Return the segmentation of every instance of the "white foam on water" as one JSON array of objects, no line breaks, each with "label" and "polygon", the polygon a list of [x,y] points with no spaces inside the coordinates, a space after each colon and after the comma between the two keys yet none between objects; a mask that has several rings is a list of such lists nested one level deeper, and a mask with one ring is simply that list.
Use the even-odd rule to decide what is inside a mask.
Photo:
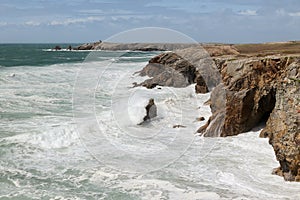
[{"label": "white foam on water", "polygon": [[65,148],[70,146],[74,144],[78,144],[79,140],[78,134],[73,126],[68,126],[64,127],[58,126],[60,127],[50,127],[43,132],[38,134],[27,133],[14,136],[7,138],[5,138],[6,141],[17,142],[29,144],[33,146],[34,147],[44,149],[52,149]]},{"label": "white foam on water", "polygon": [[136,125],[141,123],[142,121],[143,123],[143,119],[146,115],[146,110],[145,108],[148,103],[149,99],[149,97],[142,96],[138,95],[134,95],[129,98],[128,105],[128,113],[130,120],[133,124],[131,125]]},{"label": "white foam on water", "polygon": [[[184,88],[172,88],[164,87],[160,89],[130,88],[133,81],[146,79],[128,74],[123,81],[117,81],[120,74],[131,67],[136,67],[135,71],[139,71],[144,63],[135,64],[117,63],[106,71],[106,76],[99,83],[106,83],[102,89],[96,102],[100,105],[96,111],[96,117],[104,123],[98,128],[99,124],[92,122],[95,118],[85,124],[83,135],[78,135],[77,127],[70,123],[71,116],[67,115],[63,117],[45,116],[19,120],[5,121],[1,119],[3,131],[10,130],[18,135],[2,138],[0,142],[1,151],[0,170],[0,177],[7,181],[0,190],[0,197],[33,197],[49,199],[93,199],[109,198],[132,199],[136,197],[140,199],[271,199],[300,199],[300,184],[285,182],[282,177],[271,175],[272,169],[279,166],[272,149],[267,140],[258,137],[259,131],[252,131],[237,136],[224,138],[209,138],[197,137],[185,152],[179,157],[175,159],[173,153],[189,145],[178,142],[176,146],[169,146],[177,138],[190,138],[197,129],[207,121],[210,114],[210,107],[202,104],[209,98],[209,94],[194,94],[194,85]],[[75,73],[80,65],[75,66],[67,64],[44,67],[25,67],[5,69],[1,74],[1,78],[5,79],[5,85],[1,85],[2,98],[7,97],[2,102],[6,111],[20,110],[18,105],[26,111],[34,101],[38,105],[44,102],[43,106],[30,108],[41,111],[51,106],[55,101],[69,98],[69,95],[53,95],[49,97],[42,95],[48,93],[65,94],[73,83]],[[126,152],[139,155],[165,150],[170,154],[154,154],[153,163],[172,157],[170,164],[148,174],[138,177],[133,173],[111,168],[104,160],[96,161],[88,151],[88,147],[101,152],[101,148],[107,147],[108,153],[115,150],[113,145],[101,146],[99,140],[109,139]],[[151,122],[151,126],[140,127],[135,124],[144,117],[145,111],[144,106],[153,95],[158,109],[158,117]],[[115,102],[124,102],[126,110],[115,113],[111,112],[110,96],[114,97]],[[123,154],[113,154],[118,162],[112,164],[120,164],[124,161]],[[129,164],[141,167],[147,164],[140,160],[134,160]],[[145,129],[150,133],[143,142],[137,143],[136,137],[145,137]],[[100,138],[97,133],[99,129],[106,132],[108,138]],[[156,135],[152,133],[162,128],[166,131],[164,135]],[[146,143],[150,137],[158,137],[154,144]],[[85,142],[88,136],[94,136],[88,139],[92,144],[86,143],[87,150],[81,142]],[[186,128],[172,129],[175,124],[185,125]],[[206,121],[200,122],[194,119],[201,116],[205,117]],[[97,62],[83,63],[82,66],[93,65],[97,66]],[[126,130],[136,131],[127,135]],[[18,97],[16,93],[23,95],[28,97]],[[15,77],[9,77],[11,73],[15,73]],[[103,159],[112,159],[104,156]]]},{"label": "white foam on water", "polygon": [[[150,199],[156,200],[165,199],[176,199],[180,200],[181,199],[198,200],[205,199],[216,200],[221,199],[219,195],[213,192],[205,192],[198,190],[198,191],[193,188],[186,187],[182,188],[175,185],[168,181],[161,180],[155,179],[141,179],[143,180],[136,179],[131,180],[127,180],[118,184],[116,187],[120,187],[124,190],[130,192],[128,193],[134,194],[145,200]],[[136,190],[137,187],[140,190]]]}]

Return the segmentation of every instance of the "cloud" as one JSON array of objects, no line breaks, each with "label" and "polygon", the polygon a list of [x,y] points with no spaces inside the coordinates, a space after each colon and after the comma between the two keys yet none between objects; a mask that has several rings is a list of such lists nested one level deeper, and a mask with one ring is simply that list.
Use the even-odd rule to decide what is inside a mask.
[{"label": "cloud", "polygon": [[0,27],[3,27],[8,25],[8,23],[6,22],[0,22]]},{"label": "cloud", "polygon": [[287,14],[290,16],[293,17],[300,17],[300,12],[292,12]]},{"label": "cloud", "polygon": [[48,23],[48,25],[55,26],[60,25],[69,26],[67,25],[77,24],[88,23],[93,22],[102,21],[106,18],[104,17],[99,17],[89,16],[91,17],[79,18],[71,18],[60,20],[54,20]]},{"label": "cloud", "polygon": [[[200,41],[209,42],[213,41],[222,42],[251,42],[289,40],[296,40],[300,38],[299,34],[300,12],[299,8],[300,4],[300,0],[289,0],[283,1],[275,0],[246,0],[242,1],[238,0],[200,0],[202,1],[190,0],[183,1],[175,0],[141,0],[137,1],[133,0],[57,0],[50,1],[40,0],[27,0],[25,5],[22,0],[0,0],[0,40],[9,41],[24,39],[24,35],[28,34],[28,41],[50,41],[48,40],[84,41],[107,37],[111,34],[133,28],[147,26],[154,26],[170,28],[183,32]],[[41,36],[36,29],[50,35],[57,35],[50,38],[45,36]],[[65,36],[59,33],[69,32],[76,29],[72,35]],[[282,28],[278,29],[278,23]],[[84,28],[77,28],[80,26]]]},{"label": "cloud", "polygon": [[257,11],[255,10],[245,10],[238,12],[239,15],[252,16],[256,16],[257,15]]},{"label": "cloud", "polygon": [[42,24],[40,22],[32,21],[28,21],[24,23],[24,25],[31,26],[38,26]]}]

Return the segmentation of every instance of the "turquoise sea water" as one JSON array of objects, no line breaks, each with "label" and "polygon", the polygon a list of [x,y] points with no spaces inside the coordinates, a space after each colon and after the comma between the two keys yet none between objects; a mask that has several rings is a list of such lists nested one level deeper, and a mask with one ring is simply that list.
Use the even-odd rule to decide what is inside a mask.
[{"label": "turquoise sea water", "polygon": [[[5,44],[0,44],[0,54],[1,56],[0,61],[0,65],[8,67],[13,66],[44,66],[61,63],[70,63],[79,62],[84,60],[88,53],[89,52],[82,52],[50,51],[57,45],[61,46],[63,48],[67,48],[69,44]],[[71,44],[69,45],[75,46],[79,44]]]},{"label": "turquoise sea water", "polygon": [[[299,199],[300,184],[294,183],[287,183],[280,177],[271,175],[272,168],[278,167],[273,151],[267,140],[258,138],[259,131],[255,130],[235,137],[221,138],[201,138],[193,134],[202,122],[195,121],[196,116],[204,116],[207,120],[210,113],[209,107],[203,105],[210,95],[194,95],[193,86],[181,89],[167,88],[148,90],[144,88],[132,88],[132,83],[144,80],[133,73],[145,67],[148,60],[160,52],[117,52],[101,51],[97,52],[55,51],[50,50],[57,44],[0,44],[0,199],[159,199]],[[158,108],[158,117],[146,126],[138,126],[136,122],[143,117],[143,106],[150,97],[154,97]],[[172,129],[173,124],[184,124],[188,128]]]}]

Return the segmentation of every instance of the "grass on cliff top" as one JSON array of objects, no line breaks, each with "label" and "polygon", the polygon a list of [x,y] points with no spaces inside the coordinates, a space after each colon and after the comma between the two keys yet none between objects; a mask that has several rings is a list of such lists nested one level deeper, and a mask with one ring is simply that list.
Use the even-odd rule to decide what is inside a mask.
[{"label": "grass on cliff top", "polygon": [[291,41],[289,42],[280,42],[272,43],[252,44],[239,44],[233,46],[238,50],[238,52],[241,54],[260,55],[264,55],[281,54],[300,54],[300,42],[298,41]]}]

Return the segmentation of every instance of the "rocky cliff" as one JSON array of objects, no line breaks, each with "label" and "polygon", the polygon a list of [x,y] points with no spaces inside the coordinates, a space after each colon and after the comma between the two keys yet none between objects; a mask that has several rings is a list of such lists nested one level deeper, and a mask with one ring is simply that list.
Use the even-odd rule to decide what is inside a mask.
[{"label": "rocky cliff", "polygon": [[[239,134],[250,130],[261,122],[263,122],[267,120],[275,105],[276,99],[277,81],[281,79],[286,69],[286,67],[290,65],[294,59],[290,57],[280,56],[272,57],[245,58],[229,60],[222,58],[215,58],[215,60],[221,75],[223,83],[222,89],[226,94],[222,96],[218,95],[214,95],[214,93],[219,93],[220,89],[213,91],[213,95],[211,97],[212,106],[217,106],[217,109],[213,110],[213,115],[206,129],[200,128],[198,131],[206,136],[215,136],[214,126],[219,127],[219,136],[230,136]],[[214,103],[221,97],[226,104],[223,106],[218,106]],[[223,123],[215,119],[220,118],[219,115],[222,116]]]},{"label": "rocky cliff", "polygon": [[210,55],[220,56],[227,55],[238,55],[237,51],[229,45],[208,46],[203,47],[199,45],[183,49],[179,49],[172,52],[166,52],[152,58],[149,62],[139,73],[142,76],[147,76],[152,77],[139,84],[136,86],[144,86],[148,88],[152,88],[158,85],[160,86],[185,87],[193,83],[196,83],[195,88],[195,93],[205,93],[218,85],[221,81],[221,76]]},{"label": "rocky cliff", "polygon": [[276,101],[275,106],[267,122],[266,126],[261,133],[261,137],[268,137],[271,145],[273,146],[277,159],[280,163],[280,167],[274,170],[274,173],[283,176],[285,180],[292,181],[300,181],[300,81],[300,64],[299,60],[298,60],[287,66],[281,78],[277,81],[276,90]]},{"label": "rocky cliff", "polygon": [[[207,124],[198,130],[206,136],[228,136],[240,134],[251,129],[256,126],[261,122],[267,121],[267,125],[261,132],[261,137],[269,137],[269,143],[273,146],[276,157],[281,166],[274,171],[274,173],[283,176],[285,180],[292,181],[300,181],[300,87],[299,83],[300,75],[300,65],[298,56],[272,56],[270,57],[240,59],[231,61],[225,60],[216,60],[218,66],[222,75],[223,83],[221,90],[226,93],[225,105],[221,105],[215,102],[220,101],[220,95],[216,95],[221,91],[218,88],[213,91],[211,97],[211,105],[213,114]],[[219,134],[215,133],[219,130]]]},{"label": "rocky cliff", "polygon": [[[210,51],[211,60],[213,60],[219,75],[220,79],[214,74],[208,73],[197,66],[197,63],[207,60],[207,56],[192,54],[190,48],[178,53],[164,53],[150,60],[149,64],[141,71],[141,75],[147,75],[153,78],[148,82],[143,82],[153,86],[153,82],[161,85],[176,86],[171,84],[164,84],[164,79],[156,78],[160,76],[152,71],[158,72],[161,68],[170,68],[181,75],[183,82],[182,87],[192,83],[196,83],[196,92],[198,85],[197,77],[200,77],[199,84],[205,88],[202,92],[206,92],[209,87],[207,83],[213,79],[215,88],[212,90],[210,103],[212,114],[206,125],[200,127],[198,131],[205,136],[212,137],[219,136],[223,137],[236,135],[250,130],[261,123],[267,123],[266,127],[262,131],[261,136],[270,137],[270,143],[273,147],[280,166],[274,173],[284,176],[285,180],[294,181],[300,181],[300,133],[299,129],[300,113],[299,80],[300,73],[299,54],[275,54],[269,55],[271,51],[265,50],[258,54],[243,54],[234,48],[229,51]],[[176,77],[169,83],[182,79]],[[205,73],[211,75],[205,77]],[[278,49],[277,53],[283,51]]]}]

